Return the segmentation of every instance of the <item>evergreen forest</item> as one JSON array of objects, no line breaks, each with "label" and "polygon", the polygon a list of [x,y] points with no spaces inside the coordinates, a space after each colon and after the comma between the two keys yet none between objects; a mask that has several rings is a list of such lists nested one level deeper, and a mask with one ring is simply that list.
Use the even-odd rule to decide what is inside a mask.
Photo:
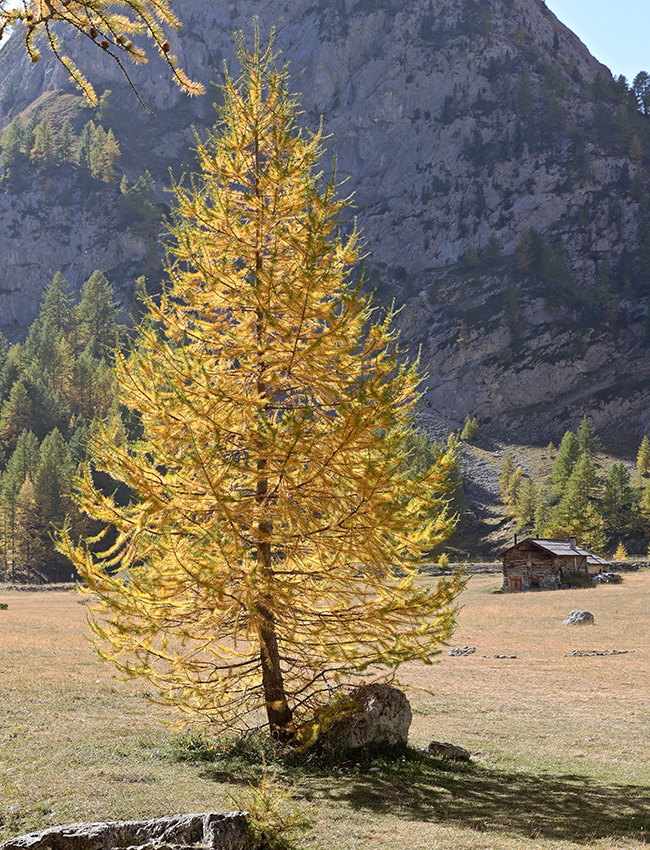
[{"label": "evergreen forest", "polygon": [[72,480],[78,466],[85,457],[88,438],[93,421],[99,418],[120,421],[116,400],[112,366],[113,354],[120,330],[117,322],[118,308],[111,283],[97,270],[85,282],[79,299],[75,302],[62,275],[56,274],[44,294],[39,315],[31,327],[24,343],[10,346],[0,337],[0,535],[2,550],[0,566],[5,582],[63,581],[73,578],[69,562],[55,551],[52,534],[69,516],[73,532],[78,534],[89,530],[71,499]]},{"label": "evergreen forest", "polygon": [[499,484],[504,503],[510,515],[515,518],[517,531],[540,538],[560,539],[574,536],[597,554],[609,553],[622,560],[626,558],[628,549],[639,551],[647,546],[650,539],[650,440],[645,435],[638,448],[636,470],[619,460],[606,467],[602,460],[602,445],[589,418],[584,416],[576,432],[567,429],[557,450],[552,443],[546,449],[547,458],[553,461],[551,476],[536,481],[515,463],[511,451],[505,454]]}]

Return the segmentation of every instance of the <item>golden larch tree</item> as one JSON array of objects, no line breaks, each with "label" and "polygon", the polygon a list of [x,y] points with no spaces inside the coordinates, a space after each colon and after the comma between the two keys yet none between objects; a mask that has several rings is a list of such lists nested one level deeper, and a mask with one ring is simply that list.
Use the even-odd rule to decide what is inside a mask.
[{"label": "golden larch tree", "polygon": [[148,59],[145,43],[149,39],[169,67],[175,81],[186,94],[195,95],[203,93],[204,87],[187,76],[172,52],[167,32],[182,25],[173,10],[169,0],[22,0],[18,3],[7,0],[0,0],[0,38],[12,28],[23,27],[25,47],[31,61],[36,62],[41,58],[38,43],[46,45],[64,66],[72,79],[93,105],[98,105],[98,98],[91,83],[63,50],[56,25],[63,25],[66,32],[75,32],[92,42],[118,65],[143,106],[142,100],[134,86],[124,61],[128,60],[136,64],[146,63]]},{"label": "golden larch tree", "polygon": [[152,300],[129,355],[116,357],[120,402],[138,413],[142,437],[128,443],[105,428],[92,442],[93,465],[129,487],[134,496],[126,506],[96,489],[89,467],[80,484],[81,507],[114,530],[83,548],[63,542],[77,569],[101,602],[91,621],[103,654],[127,673],[148,678],[162,701],[216,724],[254,723],[264,708],[272,735],[288,738],[315,707],[331,698],[332,688],[366,669],[390,671],[409,658],[429,662],[454,628],[454,598],[463,584],[457,577],[434,584],[417,580],[421,556],[449,534],[454,523],[447,513],[451,451],[415,478],[404,461],[419,381],[417,366],[402,363],[389,317],[377,321],[368,300],[347,278],[359,255],[357,233],[341,239],[338,220],[346,204],[316,170],[323,137],[297,128],[298,102],[288,94],[286,71],[276,69],[270,49],[248,51],[238,36],[242,76],[223,85],[225,101],[217,131],[197,147],[200,171],[189,187],[176,186],[177,209],[168,268],[170,283],[157,304]]}]

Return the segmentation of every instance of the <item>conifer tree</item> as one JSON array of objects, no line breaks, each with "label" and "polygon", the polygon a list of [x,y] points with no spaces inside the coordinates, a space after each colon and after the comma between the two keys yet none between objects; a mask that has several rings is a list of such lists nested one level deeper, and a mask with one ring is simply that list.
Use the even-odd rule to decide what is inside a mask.
[{"label": "conifer tree", "polygon": [[634,495],[632,490],[630,470],[622,463],[613,463],[605,482],[605,491],[602,505],[604,518],[608,530],[620,535],[628,531],[632,519],[632,508],[634,500]]},{"label": "conifer tree", "polygon": [[16,447],[19,436],[24,430],[28,430],[34,426],[35,414],[33,394],[30,390],[33,386],[27,376],[23,377],[14,383],[8,398],[3,405],[0,414],[0,439],[5,447],[13,451]]},{"label": "conifer tree", "polygon": [[71,122],[67,118],[61,127],[61,131],[56,141],[56,148],[57,158],[60,163],[66,164],[72,161],[73,155],[73,134]]},{"label": "conifer tree", "polygon": [[177,58],[171,51],[166,31],[181,27],[169,0],[62,0],[24,0],[24,2],[0,2],[0,39],[8,28],[24,26],[24,44],[30,60],[36,63],[40,58],[40,50],[44,47],[52,51],[79,89],[94,106],[101,104],[90,82],[62,49],[61,33],[67,31],[84,36],[107,56],[114,60],[138,98],[142,103],[125,64],[126,59],[138,64],[148,61],[146,42],[153,43],[159,55],[168,66],[177,85],[187,94],[193,96],[203,93],[204,87],[199,83],[191,80],[179,65]]},{"label": "conifer tree", "polygon": [[650,482],[648,482],[643,489],[639,503],[640,524],[642,529],[646,536],[650,537]]},{"label": "conifer tree", "polygon": [[41,121],[41,114],[39,109],[34,109],[29,118],[23,132],[23,148],[27,157],[29,157],[35,142],[35,134],[36,128]]},{"label": "conifer tree", "polygon": [[602,447],[601,442],[597,435],[590,418],[585,415],[580,423],[576,433],[580,454],[587,454],[593,461]]},{"label": "conifer tree", "polygon": [[138,412],[142,438],[124,444],[105,428],[91,441],[94,464],[138,495],[126,506],[96,490],[89,469],[82,481],[80,504],[91,517],[114,525],[118,535],[99,552],[61,542],[103,607],[93,624],[104,653],[123,670],[149,679],[162,700],[213,723],[241,724],[265,709],[272,736],[288,738],[315,707],[330,699],[332,686],[373,665],[392,670],[406,659],[430,660],[454,626],[453,599],[463,584],[457,576],[436,585],[414,585],[419,559],[452,530],[446,511],[448,452],[425,472],[412,478],[404,462],[419,379],[416,367],[401,364],[389,318],[373,321],[369,300],[347,282],[348,271],[358,258],[357,234],[341,239],[337,222],[346,206],[316,172],[323,136],[303,133],[297,128],[298,103],[287,91],[286,73],[275,69],[271,49],[248,52],[238,37],[243,74],[237,82],[226,78],[220,128],[197,147],[201,173],[189,188],[178,187],[170,286],[158,304],[148,300],[148,313],[129,357],[116,356],[120,403]]},{"label": "conifer tree", "polygon": [[580,456],[580,446],[576,434],[568,430],[564,435],[558,450],[553,467],[552,479],[554,486],[561,489],[566,485]]},{"label": "conifer tree", "polygon": [[81,133],[77,150],[77,160],[80,167],[90,172],[91,170],[91,162],[93,141],[95,133],[95,123],[91,120],[84,125]]},{"label": "conifer tree", "polygon": [[0,156],[0,163],[4,169],[8,170],[15,166],[20,160],[22,156],[24,133],[22,121],[20,116],[16,116],[12,121],[8,128],[4,131],[2,138],[2,152]]},{"label": "conifer tree", "polygon": [[75,318],[79,326],[77,342],[80,346],[85,347],[92,341],[98,347],[98,352],[100,356],[112,351],[115,345],[118,328],[116,320],[118,309],[113,288],[105,276],[100,271],[96,271],[83,283],[82,296],[80,302],[75,310]]},{"label": "conifer tree", "polygon": [[545,535],[559,538],[578,537],[596,552],[602,552],[605,546],[604,523],[596,503],[600,483],[594,466],[589,456],[585,454],[580,457],[566,485],[563,496],[557,506],[552,510],[549,524],[544,531]]},{"label": "conifer tree", "polygon": [[24,431],[19,437],[14,451],[8,461],[6,469],[2,477],[1,487],[4,537],[4,554],[6,575],[15,578],[16,560],[16,535],[20,493],[25,480],[33,474],[38,458],[38,441],[32,432]]},{"label": "conifer tree", "polygon": [[639,479],[650,476],[650,441],[646,435],[644,435],[639,448],[637,458],[637,471]]},{"label": "conifer tree", "polygon": [[52,280],[45,290],[39,317],[43,323],[50,323],[57,332],[67,331],[71,316],[71,307],[67,281],[60,272],[56,272]]},{"label": "conifer tree", "polygon": [[516,514],[516,505],[519,499],[522,487],[525,479],[523,469],[519,466],[517,466],[510,478],[507,490],[505,494],[505,504],[512,515]]},{"label": "conifer tree", "polygon": [[[15,566],[21,569],[23,578],[30,584],[34,575],[35,569],[42,561],[42,546],[43,542],[38,532],[38,510],[33,497],[33,489],[29,475],[21,486],[17,502],[15,558],[16,562]],[[14,579],[16,577],[14,567]]]},{"label": "conifer tree", "polygon": [[57,579],[64,559],[61,554],[54,551],[51,542],[51,535],[55,529],[61,526],[71,507],[70,497],[72,484],[73,469],[68,449],[58,429],[54,429],[44,439],[39,449],[38,460],[30,483],[31,513],[28,518],[30,523],[29,533],[32,547],[32,564],[45,576],[50,579]]},{"label": "conifer tree", "polygon": [[537,504],[537,494],[535,485],[532,479],[525,477],[520,487],[515,507],[515,511],[520,529],[532,529],[535,524],[535,520]]},{"label": "conifer tree", "polygon": [[499,487],[501,494],[505,497],[509,490],[510,482],[512,476],[515,470],[515,465],[512,456],[508,450],[504,457],[504,458],[499,479]]},{"label": "conifer tree", "polygon": [[44,118],[36,127],[34,131],[34,142],[29,154],[32,161],[42,168],[46,168],[54,162],[55,156],[55,142],[50,123]]}]

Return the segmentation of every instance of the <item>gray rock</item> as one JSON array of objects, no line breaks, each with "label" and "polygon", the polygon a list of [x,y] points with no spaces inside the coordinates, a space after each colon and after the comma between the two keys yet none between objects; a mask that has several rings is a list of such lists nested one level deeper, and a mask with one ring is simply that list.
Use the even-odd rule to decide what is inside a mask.
[{"label": "gray rock", "polygon": [[251,850],[245,812],[211,813],[201,814],[180,814],[144,821],[131,821],[88,823],[79,823],[55,827],[14,838],[0,844],[0,850],[113,850],[117,848],[154,848],[158,850],[162,847],[185,848],[197,845],[215,850]]},{"label": "gray rock", "polygon": [[467,761],[471,761],[471,755],[467,750],[459,746],[449,743],[432,740],[427,748],[427,752],[431,755],[448,760]]},{"label": "gray rock", "polygon": [[476,647],[465,646],[464,647],[454,648],[449,651],[449,656],[466,656],[472,654],[476,652]]},{"label": "gray rock", "polygon": [[594,615],[587,611],[573,610],[562,624],[569,625],[594,625]]},{"label": "gray rock", "polygon": [[363,685],[351,694],[353,708],[346,716],[334,722],[327,733],[327,741],[338,749],[346,750],[359,748],[374,744],[406,745],[408,738],[408,733],[412,720],[412,713],[409,701],[403,692],[386,684]]}]

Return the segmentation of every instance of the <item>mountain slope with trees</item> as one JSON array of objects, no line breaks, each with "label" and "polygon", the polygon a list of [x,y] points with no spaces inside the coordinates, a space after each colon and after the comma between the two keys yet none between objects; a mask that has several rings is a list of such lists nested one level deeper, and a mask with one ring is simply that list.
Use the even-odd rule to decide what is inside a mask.
[{"label": "mountain slope with trees", "polygon": [[[406,304],[401,316],[404,343],[420,349],[429,373],[427,403],[454,430],[471,414],[484,431],[544,443],[577,425],[586,412],[609,440],[620,440],[622,424],[637,442],[648,429],[647,285],[650,274],[650,126],[647,79],[616,80],[539,0],[399,0],[328,2],[239,0],[230,6],[199,0],[176,0],[174,7],[185,27],[170,37],[171,48],[191,78],[206,83],[221,76],[222,60],[233,58],[232,30],[250,30],[256,13],[263,33],[277,26],[276,43],[302,96],[305,122],[315,130],[322,115],[340,177],[347,177],[360,227],[368,241],[367,278],[382,299]],[[134,69],[133,79],[152,116],[139,107],[118,69],[92,45],[72,42],[68,48],[78,66],[95,82],[101,103],[95,112],[84,109],[63,68],[46,56],[31,68],[20,44],[6,44],[0,65],[0,117],[7,128],[18,115],[26,126],[35,108],[62,135],[64,114],[79,137],[90,120],[120,146],[114,184],[92,174],[78,183],[83,165],[77,160],[43,166],[43,141],[18,170],[24,186],[18,194],[4,175],[0,200],[0,253],[4,257],[0,320],[28,325],[41,292],[56,270],[63,269],[76,292],[93,268],[101,268],[127,301],[136,277],[144,273],[152,286],[159,278],[158,221],[124,221],[119,181],[124,174],[130,187],[148,170],[155,186],[149,205],[163,204],[169,166],[177,176],[192,166],[193,124],[199,133],[212,122],[219,90],[209,87],[206,97],[189,100],[177,90],[161,62]],[[64,199],[74,197],[77,213]]]}]

